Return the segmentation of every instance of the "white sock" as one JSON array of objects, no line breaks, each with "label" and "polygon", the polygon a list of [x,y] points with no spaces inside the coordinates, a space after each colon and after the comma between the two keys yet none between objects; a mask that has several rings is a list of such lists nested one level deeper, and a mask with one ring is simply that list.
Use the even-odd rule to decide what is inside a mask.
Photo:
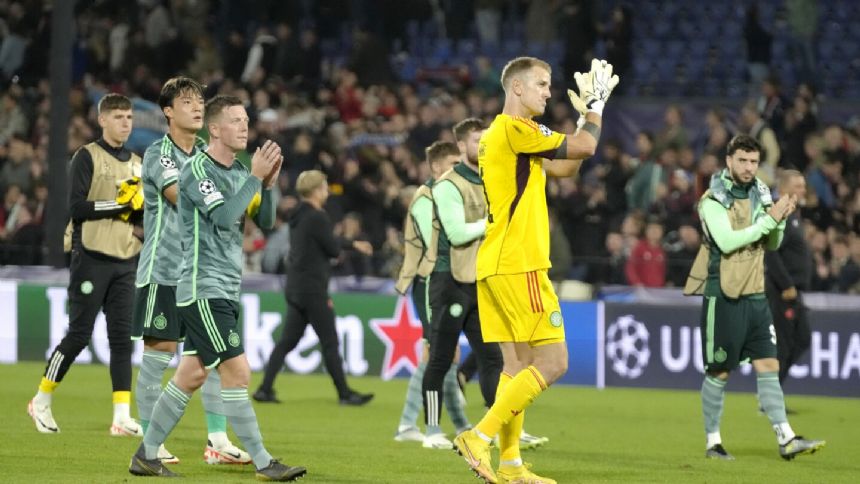
[{"label": "white sock", "polygon": [[114,403],[113,423],[118,423],[130,419],[130,404],[126,403]]},{"label": "white sock", "polygon": [[212,445],[217,448],[222,448],[230,445],[230,441],[226,433],[227,432],[214,432],[208,434],[208,438]]},{"label": "white sock", "polygon": [[523,462],[521,458],[515,458],[517,459],[508,460],[504,460],[500,461],[500,465],[508,466],[513,467],[518,467],[523,465]]},{"label": "white sock", "polygon": [[46,393],[39,390],[33,399],[34,404],[41,406],[50,406],[52,402],[52,393]]},{"label": "white sock", "polygon": [[708,433],[706,435],[707,442],[706,443],[706,450],[709,449],[718,444],[721,444],[721,436],[719,430],[718,432]]},{"label": "white sock", "polygon": [[475,434],[488,443],[492,442],[493,439],[476,429],[474,429]]},{"label": "white sock", "polygon": [[399,425],[398,428],[398,432],[403,432],[407,430],[414,429],[421,431],[417,427],[410,425]]},{"label": "white sock", "polygon": [[787,421],[773,426],[773,428],[776,434],[779,445],[785,445],[795,437],[795,433]]}]

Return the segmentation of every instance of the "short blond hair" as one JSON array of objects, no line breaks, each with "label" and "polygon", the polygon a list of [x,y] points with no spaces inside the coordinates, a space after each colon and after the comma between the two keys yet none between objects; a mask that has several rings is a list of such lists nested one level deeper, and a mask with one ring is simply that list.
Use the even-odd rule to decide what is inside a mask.
[{"label": "short blond hair", "polygon": [[308,197],[311,193],[323,184],[327,182],[327,178],[325,174],[318,170],[308,170],[301,173],[298,177],[296,183],[296,190],[300,197],[304,198]]},{"label": "short blond hair", "polygon": [[551,66],[546,62],[535,57],[529,57],[526,56],[513,59],[506,64],[501,73],[501,83],[504,90],[507,90],[513,77],[534,67],[540,67],[546,70],[551,75],[552,71]]}]

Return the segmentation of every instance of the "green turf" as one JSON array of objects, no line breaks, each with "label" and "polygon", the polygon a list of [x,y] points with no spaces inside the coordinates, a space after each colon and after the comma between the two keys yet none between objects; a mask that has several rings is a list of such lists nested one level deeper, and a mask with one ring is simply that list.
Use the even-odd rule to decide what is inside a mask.
[{"label": "green turf", "polygon": [[[757,415],[754,395],[728,393],[722,431],[726,447],[738,458],[735,462],[705,461],[698,392],[554,387],[527,411],[526,428],[531,433],[551,437],[545,449],[523,452],[524,459],[534,463],[534,469],[561,482],[711,482],[718,483],[757,482],[857,482],[860,463],[860,401],[853,399],[791,397],[788,404],[799,412],[791,421],[797,431],[810,437],[828,439],[827,447],[820,453],[785,462],[778,457],[775,442],[766,418]],[[275,387],[284,402],[279,405],[255,405],[267,448],[290,464],[305,465],[310,471],[302,482],[337,483],[431,483],[478,482],[467,473],[465,463],[452,452],[422,449],[418,443],[397,443],[391,440],[401,411],[406,380],[384,382],[375,378],[353,378],[350,383],[359,390],[376,392],[377,398],[365,408],[344,408],[337,405],[331,383],[326,376],[282,374]],[[109,437],[108,430],[111,416],[110,385],[106,367],[85,365],[75,366],[56,393],[53,411],[62,432],[57,435],[38,434],[26,412],[26,402],[34,393],[44,364],[0,365],[0,381],[4,381],[1,403],[3,444],[0,448],[0,482],[142,482],[126,472],[129,460],[140,439]],[[205,424],[199,397],[194,398],[185,416],[166,444],[183,462],[171,468],[185,475],[184,482],[252,482],[252,467],[208,466],[201,460],[205,442]],[[475,423],[482,413],[476,384],[467,389],[470,416]]]}]

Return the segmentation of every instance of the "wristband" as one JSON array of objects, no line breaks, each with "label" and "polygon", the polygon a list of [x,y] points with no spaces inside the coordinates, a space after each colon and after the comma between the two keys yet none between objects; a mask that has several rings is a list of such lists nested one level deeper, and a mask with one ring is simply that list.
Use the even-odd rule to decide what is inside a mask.
[{"label": "wristband", "polygon": [[588,112],[592,112],[602,116],[602,113],[605,106],[605,102],[600,100],[592,100],[588,105]]}]

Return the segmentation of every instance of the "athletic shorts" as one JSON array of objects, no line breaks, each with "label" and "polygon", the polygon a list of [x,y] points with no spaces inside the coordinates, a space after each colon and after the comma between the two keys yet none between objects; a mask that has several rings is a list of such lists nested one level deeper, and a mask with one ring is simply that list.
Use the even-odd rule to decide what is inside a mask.
[{"label": "athletic shorts", "polygon": [[766,298],[746,298],[730,299],[720,296],[704,296],[701,323],[703,364],[707,371],[731,371],[742,362],[766,358],[777,358],[776,338],[771,311]]},{"label": "athletic shorts", "polygon": [[546,269],[524,273],[496,275],[477,281],[478,304],[483,338],[485,342],[527,342],[534,346],[565,341],[564,324],[557,296],[551,284]]},{"label": "athletic shorts", "polygon": [[176,287],[153,283],[142,287],[136,288],[135,295],[131,339],[136,340],[148,337],[169,341],[183,341],[185,337],[185,330],[179,319],[175,297]]},{"label": "athletic shorts", "polygon": [[178,307],[179,318],[185,326],[187,335],[182,354],[187,355],[195,355],[199,357],[207,369],[216,367],[223,362],[244,353],[244,349],[238,327],[239,306],[238,302],[224,299],[199,299],[187,306]]}]

